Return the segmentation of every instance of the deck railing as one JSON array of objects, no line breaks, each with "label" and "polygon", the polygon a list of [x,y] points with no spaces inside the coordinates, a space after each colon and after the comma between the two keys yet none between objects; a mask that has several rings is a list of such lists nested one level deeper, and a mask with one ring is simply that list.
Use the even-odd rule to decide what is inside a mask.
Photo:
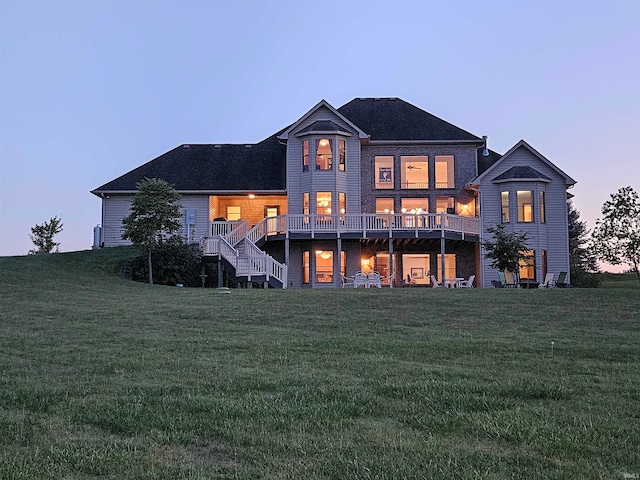
[{"label": "deck railing", "polygon": [[390,237],[396,232],[414,231],[416,238],[420,232],[444,231],[458,233],[462,235],[480,235],[480,220],[476,218],[440,213],[430,213],[428,214],[339,214],[335,215],[317,214],[291,214],[265,218],[255,226],[247,233],[247,237],[253,242],[271,235],[293,233],[359,233],[364,238],[371,236],[371,232],[387,232]]}]

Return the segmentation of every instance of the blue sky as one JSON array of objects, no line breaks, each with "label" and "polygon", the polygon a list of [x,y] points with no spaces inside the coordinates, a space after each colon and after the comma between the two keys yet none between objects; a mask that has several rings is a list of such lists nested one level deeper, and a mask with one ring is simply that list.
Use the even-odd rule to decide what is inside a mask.
[{"label": "blue sky", "polygon": [[399,97],[479,136],[488,134],[490,147],[502,154],[522,138],[579,182],[572,190],[575,205],[591,229],[609,195],[627,184],[640,191],[640,2],[634,1],[330,1],[152,1],[64,1],[0,0],[0,255],[23,255],[30,249],[29,228],[56,215],[63,219],[64,231],[56,237],[64,252],[91,248],[93,227],[100,222],[100,200],[88,192],[182,143],[250,143],[259,141],[294,121],[323,98],[337,108],[355,97]]}]

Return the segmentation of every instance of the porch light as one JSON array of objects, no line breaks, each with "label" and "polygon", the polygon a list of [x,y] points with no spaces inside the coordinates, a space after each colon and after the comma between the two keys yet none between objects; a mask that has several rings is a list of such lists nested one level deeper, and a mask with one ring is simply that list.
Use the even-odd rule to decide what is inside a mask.
[{"label": "porch light", "polygon": [[254,194],[250,194],[247,196],[251,199],[254,199],[255,197],[255,195]]}]

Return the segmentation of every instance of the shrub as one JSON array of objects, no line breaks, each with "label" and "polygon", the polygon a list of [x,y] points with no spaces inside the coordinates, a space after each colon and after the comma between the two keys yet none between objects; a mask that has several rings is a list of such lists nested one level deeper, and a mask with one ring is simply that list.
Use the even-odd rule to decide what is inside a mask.
[{"label": "shrub", "polygon": [[[177,284],[182,284],[186,286],[201,286],[200,272],[202,256],[198,244],[186,244],[182,238],[177,236],[169,239],[156,247],[152,257],[152,266],[154,274],[154,283],[173,286]],[[144,252],[133,259],[132,272],[132,279],[141,282],[146,282],[148,278],[148,256]]]}]

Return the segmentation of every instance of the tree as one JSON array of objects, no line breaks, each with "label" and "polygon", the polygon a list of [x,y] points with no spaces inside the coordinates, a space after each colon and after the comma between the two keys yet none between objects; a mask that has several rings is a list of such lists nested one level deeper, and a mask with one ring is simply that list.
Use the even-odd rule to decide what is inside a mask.
[{"label": "tree", "polygon": [[58,252],[60,243],[54,242],[52,238],[63,230],[63,225],[61,219],[55,216],[53,218],[41,225],[36,224],[36,226],[31,228],[31,234],[28,235],[37,249],[28,251],[31,254],[47,254],[53,251]]},{"label": "tree", "polygon": [[135,245],[139,247],[148,255],[149,283],[153,285],[152,260],[152,251],[164,241],[174,235],[181,227],[179,205],[180,196],[166,181],[155,178],[150,179],[146,178],[137,184],[138,191],[132,200],[130,214],[121,220],[124,228],[122,238],[130,240]]},{"label": "tree", "polygon": [[530,258],[530,254],[526,253],[530,250],[527,244],[528,236],[526,232],[515,233],[506,231],[504,224],[499,224],[495,226],[486,228],[486,232],[494,237],[490,240],[483,240],[482,245],[486,251],[485,258],[489,259],[493,268],[502,271],[514,272],[516,276],[521,262],[525,261]]},{"label": "tree", "polygon": [[576,210],[571,201],[567,202],[568,216],[569,249],[570,261],[570,276],[572,284],[577,287],[597,287],[599,284],[599,271],[595,254],[588,247],[588,232],[586,222],[580,220],[580,213]]},{"label": "tree", "polygon": [[613,265],[626,264],[630,265],[640,281],[640,201],[638,193],[628,186],[620,188],[616,193],[611,194],[611,199],[605,202],[602,208],[603,219],[596,219],[596,225],[592,234],[593,246],[596,254],[600,259]]}]

